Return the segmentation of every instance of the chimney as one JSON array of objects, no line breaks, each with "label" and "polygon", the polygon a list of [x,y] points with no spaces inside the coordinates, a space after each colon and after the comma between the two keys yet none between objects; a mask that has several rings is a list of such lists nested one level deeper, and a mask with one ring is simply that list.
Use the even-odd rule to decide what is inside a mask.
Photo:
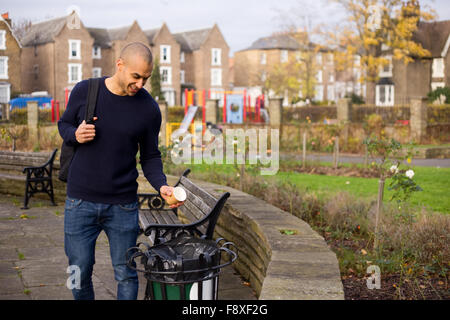
[{"label": "chimney", "polygon": [[7,13],[2,13],[1,15],[4,20],[8,23],[10,27],[12,27],[11,23],[11,19],[9,17],[9,12],[5,12]]}]

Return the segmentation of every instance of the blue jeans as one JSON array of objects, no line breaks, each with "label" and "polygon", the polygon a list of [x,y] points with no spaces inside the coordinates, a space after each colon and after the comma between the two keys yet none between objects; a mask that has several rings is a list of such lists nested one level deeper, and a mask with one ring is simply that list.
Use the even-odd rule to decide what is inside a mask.
[{"label": "blue jeans", "polygon": [[117,300],[136,300],[138,292],[138,280],[137,273],[126,265],[126,259],[125,255],[128,248],[135,246],[139,232],[138,217],[138,206],[137,202],[121,205],[95,203],[67,197],[65,204],[64,229],[65,236],[64,240],[65,252],[69,261],[69,266],[78,266],[80,273],[79,287],[71,289],[75,300],[91,300],[95,298],[92,281],[92,273],[95,262],[95,250],[96,240],[103,229],[108,237],[110,248],[110,253],[116,281],[118,281],[117,294]]}]

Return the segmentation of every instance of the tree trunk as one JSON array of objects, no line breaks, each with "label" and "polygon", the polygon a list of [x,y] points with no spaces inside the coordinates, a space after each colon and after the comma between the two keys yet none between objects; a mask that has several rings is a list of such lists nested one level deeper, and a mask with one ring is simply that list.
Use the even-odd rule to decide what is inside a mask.
[{"label": "tree trunk", "polygon": [[376,210],[375,225],[375,232],[374,245],[374,249],[378,249],[378,236],[379,238],[378,232],[379,222],[380,216],[382,212],[383,199],[384,191],[385,180],[384,178],[380,178],[379,183],[378,193]]}]

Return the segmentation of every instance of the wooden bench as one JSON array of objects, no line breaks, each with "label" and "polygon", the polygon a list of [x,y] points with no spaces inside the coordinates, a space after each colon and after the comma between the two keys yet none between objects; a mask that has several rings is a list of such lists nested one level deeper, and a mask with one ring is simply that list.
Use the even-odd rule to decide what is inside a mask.
[{"label": "wooden bench", "polygon": [[52,175],[54,165],[53,164],[57,152],[56,148],[51,154],[47,153],[37,153],[0,151],[0,171],[1,169],[0,178],[10,180],[15,180],[24,181],[25,183],[24,205],[21,209],[28,209],[28,204],[31,197],[36,193],[46,193],[48,194],[53,205],[56,205],[54,198]]},{"label": "wooden bench", "polygon": [[[230,194],[229,192],[225,192],[217,199],[206,191],[201,188],[186,177],[191,172],[188,168],[183,174],[175,185],[184,188],[187,194],[187,198],[182,207],[174,209],[169,209],[165,208],[165,200],[158,194],[138,194],[139,208],[139,219],[142,231],[147,236],[154,245],[164,242],[174,237],[181,231],[186,231],[193,235],[212,240],[214,231],[218,218],[223,207]],[[181,210],[183,215],[189,222],[184,224],[180,220],[178,214],[178,210]]]}]

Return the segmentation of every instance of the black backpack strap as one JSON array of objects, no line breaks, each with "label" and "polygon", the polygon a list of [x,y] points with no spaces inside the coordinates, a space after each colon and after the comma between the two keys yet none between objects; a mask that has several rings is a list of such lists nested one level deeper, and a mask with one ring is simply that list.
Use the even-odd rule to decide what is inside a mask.
[{"label": "black backpack strap", "polygon": [[96,104],[101,78],[92,78],[88,80],[89,87],[88,85],[88,93],[86,105],[85,119],[86,121],[87,122],[93,118],[95,111]]}]

